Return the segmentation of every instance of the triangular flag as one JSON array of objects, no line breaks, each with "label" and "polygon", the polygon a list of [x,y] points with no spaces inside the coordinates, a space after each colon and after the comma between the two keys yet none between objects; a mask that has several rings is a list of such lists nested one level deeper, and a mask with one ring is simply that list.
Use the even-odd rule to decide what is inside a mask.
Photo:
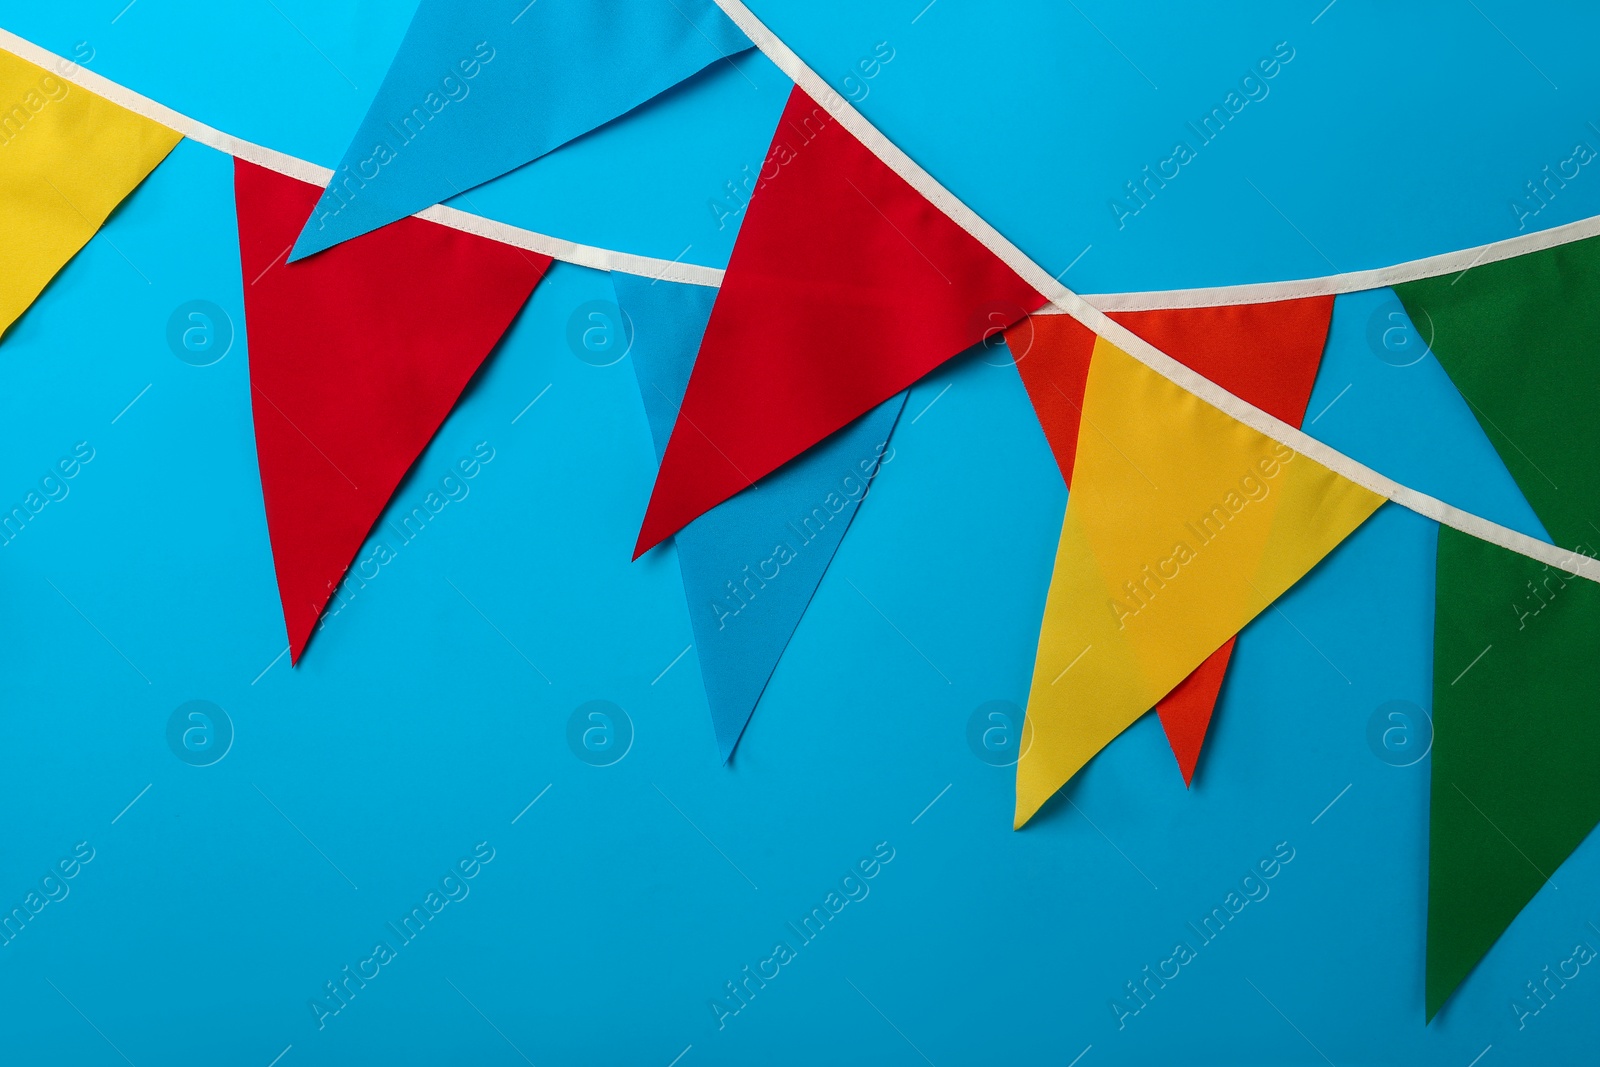
[{"label": "triangular flag", "polygon": [[698,285],[670,283],[657,279],[647,281],[620,271],[610,274],[620,308],[631,326],[632,345],[628,350],[646,414],[652,442],[658,464],[670,437],[694,365],[696,353],[717,296],[717,289]]},{"label": "triangular flag", "polygon": [[1391,288],[1339,295],[1322,364],[1310,404],[1311,421],[1304,427],[1308,434],[1391,479],[1465,511],[1548,542],[1550,538],[1470,409],[1403,309]]},{"label": "triangular flag", "polygon": [[[1312,297],[1242,305],[1110,312],[1108,316],[1175,359],[1253,405],[1298,428],[1302,423],[1327,341],[1335,298]],[[1065,480],[1069,486],[1081,415],[1082,394],[1096,335],[1069,315],[1037,315],[1007,330],[1006,339]]]},{"label": "triangular flag", "polygon": [[1102,339],[1095,343],[1069,499],[1048,597],[1027,711],[1034,740],[1018,763],[1016,825],[1020,827],[1099,750],[1194,671],[1213,652],[1313,567],[1382,503],[1380,497],[1215,409]]},{"label": "triangular flag", "polygon": [[1458,274],[1405,283],[1394,287],[1410,318],[1458,388],[1555,542],[1568,548],[1600,539],[1594,520],[1600,513],[1600,420],[1595,417],[1594,400],[1600,391],[1600,238],[1590,238],[1498,262],[1476,266]]},{"label": "triangular flag", "polygon": [[1237,638],[1229,638],[1198,667],[1157,703],[1156,709],[1171,748],[1177,760],[1186,787],[1191,785],[1201,750],[1220,692]]},{"label": "triangular flag", "polygon": [[441,202],[528,163],[630,111],[710,65],[752,46],[712,0],[595,0],[531,3],[526,0],[422,0],[378,93],[294,246],[291,262]]},{"label": "triangular flag", "polygon": [[1071,488],[1074,463],[1083,416],[1083,399],[1098,335],[1068,314],[1033,315],[1006,332],[1006,342],[1066,485]]},{"label": "triangular flag", "polygon": [[451,410],[463,389],[522,307],[552,260],[547,257],[413,218],[301,264],[284,263],[305,212],[318,196],[317,188],[238,159],[235,183],[255,431],[266,513],[292,658],[297,661],[332,593],[401,480]]},{"label": "triangular flag", "polygon": [[[1298,427],[1303,419],[1327,338],[1334,301],[1330,296],[1241,305],[1114,312],[1110,316],[1169,355],[1248,402]],[[1096,335],[1067,315],[1036,316],[1007,332],[1017,365],[1068,486],[1080,428],[1082,398]],[[1213,713],[1232,648],[1232,637],[1156,707],[1187,787],[1191,783],[1199,752]]]},{"label": "triangular flag", "polygon": [[1439,530],[1437,577],[1426,989],[1426,1013],[1430,1020],[1507,927],[1600,820],[1600,716],[1594,701],[1600,686],[1600,586],[1446,527]]},{"label": "triangular flag", "polygon": [[940,364],[1046,302],[1000,260],[893,171],[798,87],[792,91],[736,243],[641,530],[636,556],[915,382]]},{"label": "triangular flag", "polygon": [[[906,400],[903,392],[682,528],[674,538],[719,754],[729,760],[785,648],[806,609],[880,466],[893,456],[887,443]],[[614,273],[619,304],[633,324],[632,356],[658,456],[664,452],[717,291]]]},{"label": "triangular flag", "polygon": [[1109,316],[1152,345],[1240,398],[1291,425],[1301,426],[1327,340],[1335,300],[1331,295],[1241,305],[1111,312]]},{"label": "triangular flag", "polygon": [[0,97],[10,109],[0,114],[0,285],[0,336],[20,317],[60,269],[92,238],[113,210],[181,140],[179,133],[127,110],[7,51],[0,50]]}]

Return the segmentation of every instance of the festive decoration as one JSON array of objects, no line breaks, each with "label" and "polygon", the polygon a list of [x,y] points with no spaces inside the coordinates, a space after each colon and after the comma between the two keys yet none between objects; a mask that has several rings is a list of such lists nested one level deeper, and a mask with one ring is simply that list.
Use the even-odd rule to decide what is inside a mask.
[{"label": "festive decoration", "polygon": [[636,556],[902,390],[951,357],[1046,302],[991,252],[911,187],[798,87],[792,91],[735,246],[639,536]]},{"label": "festive decoration", "polygon": [[1600,820],[1600,718],[1593,701],[1600,684],[1600,586],[1444,527],[1438,545],[1427,952],[1426,1009],[1430,1020],[1494,942]]},{"label": "festive decoration", "polygon": [[1040,315],[1031,317],[1007,330],[1006,341],[1062,476],[1070,490],[1079,436],[1083,422],[1083,402],[1097,337],[1089,328],[1067,315]]},{"label": "festive decoration", "polygon": [[1139,311],[1111,312],[1109,316],[1174,358],[1243,399],[1297,428],[1303,421],[1326,342],[1335,298],[1325,296],[1252,304]]},{"label": "festive decoration", "polygon": [[180,134],[137,115],[8,52],[0,51],[0,142],[0,310],[0,336],[22,315],[57,272],[96,234],[111,212],[179,142]]},{"label": "festive decoration", "polygon": [[443,201],[523,165],[628,112],[708,66],[752,46],[711,0],[600,0],[531,4],[523,0],[423,0],[374,102],[294,246],[292,262]]},{"label": "festive decoration", "polygon": [[[1299,427],[1316,378],[1334,304],[1332,297],[1312,297],[1260,304],[1110,313],[1111,317],[1186,365],[1282,420]],[[1066,316],[1037,316],[1008,330],[1008,343],[1018,350],[1017,365],[1069,488],[1082,417],[1082,398],[1096,338],[1090,330]],[[1190,784],[1233,646],[1232,637],[1156,707],[1186,785]]]},{"label": "festive decoration", "polygon": [[1569,547],[1600,540],[1593,520],[1600,511],[1600,425],[1594,414],[1595,397],[1600,396],[1600,362],[1594,358],[1600,339],[1600,240],[1592,238],[1473,268],[1458,275],[1410,282],[1394,287],[1409,314],[1469,405],[1534,509],[1557,543]]},{"label": "festive decoration", "polygon": [[417,219],[407,219],[307,262],[287,265],[285,258],[317,188],[237,160],[235,180],[256,438],[266,511],[292,660],[299,659],[327,602],[396,488],[544,274],[551,259]]},{"label": "festive decoration", "polygon": [[1186,787],[1191,785],[1203,743],[1217,703],[1237,637],[1231,637],[1155,705],[1165,734],[1176,759]]},{"label": "festive decoration", "polygon": [[[719,753],[724,762],[730,758],[769,679],[888,452],[888,440],[906,401],[902,392],[742,492],[726,500],[676,533],[675,541]],[[613,278],[620,306],[633,322],[634,336],[631,353],[658,455],[665,449],[716,291],[616,274]]]},{"label": "festive decoration", "polygon": [[1410,320],[1391,289],[1344,294],[1336,298],[1333,319],[1305,429],[1308,434],[1384,474],[1465,511],[1547,542],[1549,537],[1469,407]]},{"label": "festive decoration", "polygon": [[[652,267],[723,284],[722,291],[617,276],[617,294],[636,322],[635,366],[661,467],[635,552],[675,536],[719,753],[728,760],[888,450],[908,386],[957,353],[1004,328],[1064,479],[1073,483],[1041,631],[1027,717],[1034,739],[1018,761],[1016,825],[1022,825],[1101,748],[1154,704],[1186,783],[1191,781],[1239,629],[1313,567],[1389,496],[1445,524],[1439,542],[1427,1010],[1430,1019],[1600,818],[1600,792],[1588,771],[1600,753],[1600,723],[1584,702],[1599,680],[1600,589],[1545,562],[1548,536],[1585,553],[1563,562],[1595,577],[1596,434],[1590,409],[1600,378],[1590,354],[1600,340],[1600,219],[1379,271],[1232,290],[1239,303],[1166,309],[1170,293],[1082,299],[1065,290],[837,99],[817,104],[818,80],[734,2],[735,18],[796,79],[727,273],[586,247],[445,210],[448,226],[407,217],[603,125],[751,43],[711,0],[460,5],[424,0],[375,103],[326,190],[282,175],[325,171],[211,129],[84,71],[0,58],[0,335],[179,140],[177,129],[234,156],[254,416],[265,504],[291,654],[297,661],[365,535],[552,261],[503,241],[531,242],[591,267]],[[1320,464],[1279,442],[1262,412],[1299,427],[1316,383]],[[1023,321],[1047,301],[1042,289],[1072,313],[1115,335],[1095,307],[1142,339],[1134,359],[1065,314]],[[1334,358],[1322,358],[1331,315],[1351,314]]]},{"label": "festive decoration", "polygon": [[1102,339],[1096,343],[1083,405],[1083,421],[1093,432],[1080,432],[1069,500],[1047,603],[1027,712],[1034,740],[1018,762],[1016,824],[1019,828],[1093,755],[1188,676],[1212,653],[1316,564],[1380,505],[1379,497],[1201,402]]}]

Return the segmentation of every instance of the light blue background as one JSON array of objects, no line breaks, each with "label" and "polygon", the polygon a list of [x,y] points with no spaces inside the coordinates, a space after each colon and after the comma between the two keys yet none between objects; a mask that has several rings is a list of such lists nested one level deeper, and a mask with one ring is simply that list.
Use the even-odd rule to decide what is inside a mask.
[{"label": "light blue background", "polygon": [[[1186,791],[1153,717],[1118,739],[1023,833],[1011,833],[1012,774],[973,757],[966,722],[988,700],[1023,701],[1065,493],[1014,370],[963,356],[914,389],[886,464],[766,693],[732,767],[718,767],[692,652],[687,612],[672,559],[627,560],[652,477],[652,448],[630,367],[583,363],[565,340],[574,309],[611,294],[604,275],[557,265],[396,498],[407,511],[479,440],[496,450],[480,477],[288,665],[253,450],[229,160],[182,144],[0,343],[0,492],[9,510],[80,440],[96,457],[0,556],[4,749],[0,902],[8,911],[80,840],[97,856],[0,955],[7,1062],[508,1064],[989,1063],[1443,1064],[1552,1062],[1593,1046],[1600,981],[1588,968],[1520,1032],[1508,1003],[1579,940],[1600,946],[1600,852],[1592,839],[1564,866],[1430,1027],[1421,1024],[1428,762],[1392,768],[1367,746],[1367,720],[1387,700],[1430,703],[1433,525],[1390,506],[1244,634],[1193,790]],[[861,103],[867,115],[1032,255],[1084,292],[1220,284],[1361,269],[1513,235],[1512,199],[1581,139],[1600,145],[1594,12],[1504,3],[1238,5],[1225,13],[1173,5],[816,1],[755,9],[835,84],[881,40],[896,49]],[[332,165],[409,21],[409,6],[345,0],[6,2],[0,25],[65,55],[85,41],[92,69],[232,133]],[[575,239],[720,266],[732,245],[707,203],[761,157],[787,86],[767,61],[751,56],[481,192],[466,206]],[[1417,449],[1418,425],[1446,415],[1386,404],[1397,378],[1359,365],[1364,311],[1344,300],[1312,412],[1356,382],[1313,430],[1373,458],[1408,420],[1395,464],[1448,494],[1457,451]],[[1120,232],[1106,203],[1281,40],[1297,50],[1270,88]],[[497,851],[470,888],[320,1032],[306,1004],[482,840]],[[1121,1031],[1107,1005],[1282,840],[1297,851],[1270,889]],[[722,1031],[707,1004],[883,840],[896,859]],[[164,340],[168,315],[192,298],[217,302],[241,331],[229,356],[204,369],[178,361]],[[592,698],[626,708],[637,736],[622,762],[595,769],[567,749],[567,717]],[[224,760],[195,769],[168,750],[167,717],[194,698],[226,708],[238,735]],[[1600,212],[1600,177],[1584,171],[1535,220],[1541,228]]]}]

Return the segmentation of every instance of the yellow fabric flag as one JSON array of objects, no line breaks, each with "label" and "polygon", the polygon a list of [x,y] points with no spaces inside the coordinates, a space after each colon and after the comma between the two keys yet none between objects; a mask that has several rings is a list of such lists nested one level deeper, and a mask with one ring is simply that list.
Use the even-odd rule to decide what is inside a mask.
[{"label": "yellow fabric flag", "polygon": [[1105,340],[1097,339],[1089,372],[1071,490],[1048,597],[1026,715],[1033,741],[1018,763],[1015,825],[1019,828],[1094,755],[1190,674],[1206,657],[1291,586],[1376,510],[1384,499],[1234,419],[1149,369]]},{"label": "yellow fabric flag", "polygon": [[178,133],[119,106],[10,53],[0,50],[0,336],[25,311],[54,275],[88,242],[113,210],[182,139]]}]

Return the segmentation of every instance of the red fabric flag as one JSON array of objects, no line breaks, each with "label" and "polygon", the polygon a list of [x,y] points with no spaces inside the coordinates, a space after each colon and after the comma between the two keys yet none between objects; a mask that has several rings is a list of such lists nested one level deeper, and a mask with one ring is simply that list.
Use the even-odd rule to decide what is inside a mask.
[{"label": "red fabric flag", "polygon": [[1045,300],[978,241],[920,194],[797,87],[791,93],[730,260],[642,526],[635,556],[918,380],[951,357],[1043,305]]},{"label": "red fabric flag", "polygon": [[[1297,427],[1302,423],[1323,353],[1333,307],[1333,296],[1247,305],[1109,313],[1110,317],[1172,357],[1250,403]],[[1082,414],[1081,407],[1096,335],[1066,314],[1033,317],[1007,331],[1007,342],[1065,481],[1070,485]],[[1157,705],[1157,712],[1186,783],[1190,784],[1236,639],[1230,639]]]},{"label": "red fabric flag", "polygon": [[1157,704],[1158,715],[1187,787],[1191,785],[1201,748],[1209,726],[1237,637],[1236,635],[1225,643]]},{"label": "red fabric flag", "polygon": [[1007,331],[1006,342],[1066,484],[1070,487],[1082,416],[1082,407],[1096,334],[1067,314],[1033,316]]},{"label": "red fabric flag", "polygon": [[322,189],[236,159],[235,190],[244,289],[253,413],[266,514],[292,659],[298,661],[329,598],[397,487],[549,267],[550,258],[415,218],[407,218],[291,266],[284,261]]},{"label": "red fabric flag", "polygon": [[1334,303],[1333,295],[1256,304],[1110,313],[1110,317],[1167,354],[1246,401],[1297,428],[1302,424],[1324,349]]}]

